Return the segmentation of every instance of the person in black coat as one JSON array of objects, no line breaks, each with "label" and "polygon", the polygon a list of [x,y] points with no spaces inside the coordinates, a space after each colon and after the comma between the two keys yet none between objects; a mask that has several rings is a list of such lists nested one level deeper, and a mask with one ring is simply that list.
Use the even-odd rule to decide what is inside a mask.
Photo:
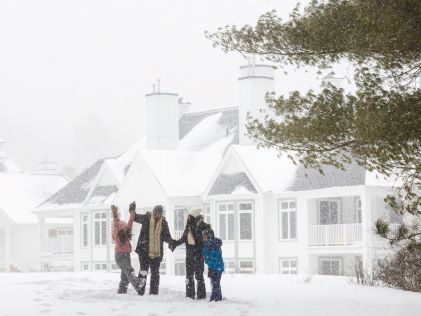
[{"label": "person in black coat", "polygon": [[[168,224],[166,220],[162,215],[163,213],[163,209],[162,205],[156,205],[153,210],[152,213],[148,212],[144,215],[136,213],[134,221],[142,225],[137,245],[135,252],[138,254],[140,267],[139,277],[144,278],[145,280],[144,286],[138,291],[139,295],[144,295],[145,291],[147,275],[149,268],[151,272],[150,289],[150,295],[157,295],[159,291],[159,283],[160,279],[159,270],[163,257],[163,243],[166,242],[170,245],[172,245],[173,240],[170,233]],[[136,206],[135,202],[130,204],[130,210],[135,210]]]},{"label": "person in black coat", "polygon": [[[186,247],[186,297],[194,299],[206,299],[206,291],[204,278],[203,274],[204,270],[203,243],[202,231],[206,229],[207,225],[203,220],[203,218],[200,214],[202,209],[193,209],[188,214],[187,223],[185,229],[181,238],[170,244],[170,249],[173,251],[178,246],[184,243]],[[196,292],[194,279],[196,279],[197,285],[197,290]]]}]

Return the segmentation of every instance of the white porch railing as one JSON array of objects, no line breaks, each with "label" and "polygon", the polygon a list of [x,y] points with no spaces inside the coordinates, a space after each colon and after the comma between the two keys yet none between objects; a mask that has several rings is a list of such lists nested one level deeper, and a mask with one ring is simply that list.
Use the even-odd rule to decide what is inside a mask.
[{"label": "white porch railing", "polygon": [[351,224],[343,224],[321,225],[309,225],[309,229],[308,233],[310,246],[326,246],[349,245],[354,245],[362,242],[362,223],[353,223]]},{"label": "white porch railing", "polygon": [[71,237],[49,238],[45,239],[43,245],[43,253],[46,254],[74,254],[74,249],[73,238],[71,235]]}]

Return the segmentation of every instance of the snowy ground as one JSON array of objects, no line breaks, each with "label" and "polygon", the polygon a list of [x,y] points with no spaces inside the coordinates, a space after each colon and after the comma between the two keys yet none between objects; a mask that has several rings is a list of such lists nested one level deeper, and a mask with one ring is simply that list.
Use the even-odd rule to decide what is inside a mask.
[{"label": "snowy ground", "polygon": [[346,278],[331,277],[279,276],[234,276],[224,275],[222,281],[224,302],[214,303],[186,299],[184,295],[184,277],[161,276],[160,295],[139,297],[131,288],[127,295],[117,295],[116,291],[119,275],[115,273],[71,273],[13,274],[1,273],[0,278],[0,315],[121,315],[198,315],[202,316],[209,315],[301,315],[369,315],[373,316],[400,315],[421,315],[421,294],[401,291],[385,288],[364,287],[350,283]]}]

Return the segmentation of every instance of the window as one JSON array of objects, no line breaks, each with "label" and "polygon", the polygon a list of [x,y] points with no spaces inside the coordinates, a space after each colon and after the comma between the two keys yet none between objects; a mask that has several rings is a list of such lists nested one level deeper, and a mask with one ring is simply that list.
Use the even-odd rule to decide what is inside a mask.
[{"label": "window", "polygon": [[185,262],[176,262],[175,265],[175,275],[178,276],[185,276],[186,274],[186,269]]},{"label": "window", "polygon": [[209,224],[212,224],[211,217],[211,210],[210,205],[204,205],[205,217],[205,222]]},{"label": "window", "polygon": [[230,202],[228,203],[222,203],[218,204],[218,224],[219,236],[221,240],[228,241],[234,241],[234,231],[235,227],[234,217],[235,203]]},{"label": "window", "polygon": [[283,200],[279,202],[279,212],[280,230],[279,228],[280,236],[280,240],[292,240],[296,239],[296,204],[295,200]]},{"label": "window", "polygon": [[320,225],[327,225],[338,224],[340,221],[340,217],[339,200],[319,200],[318,203],[318,221]]},{"label": "window", "polygon": [[166,273],[166,262],[161,262],[160,266],[159,271],[161,275],[165,275]]},{"label": "window", "polygon": [[111,266],[111,270],[114,271],[120,271],[120,269],[116,263],[112,263]]},{"label": "window", "polygon": [[94,240],[94,244],[95,246],[99,246],[106,245],[107,243],[107,217],[105,212],[96,212],[94,213],[93,214],[93,222]]},{"label": "window", "polygon": [[107,271],[107,264],[105,263],[95,263],[94,266],[94,271]]},{"label": "window", "polygon": [[250,201],[246,203],[239,203],[239,239],[242,240],[252,240],[253,233],[252,232],[252,221],[253,209],[253,205]]},{"label": "window", "polygon": [[64,238],[69,236],[73,236],[73,228],[69,227],[59,227],[57,228],[49,229],[48,232],[48,238]]},{"label": "window", "polygon": [[231,260],[224,260],[224,272],[230,274],[234,274],[236,272],[235,269],[235,262]]},{"label": "window", "polygon": [[55,228],[53,229],[49,229],[48,232],[48,238],[57,238],[57,229]]},{"label": "window", "polygon": [[362,207],[361,200],[359,197],[355,199],[355,222],[358,223],[362,223]]},{"label": "window", "polygon": [[280,262],[279,269],[280,274],[296,274],[298,273],[298,269],[297,258],[280,258]]},{"label": "window", "polygon": [[324,275],[341,275],[342,273],[342,259],[338,257],[323,257],[319,258],[319,274]]},{"label": "window", "polygon": [[81,247],[84,248],[88,247],[88,230],[89,216],[87,213],[83,213],[82,215],[81,213]]},{"label": "window", "polygon": [[81,271],[89,271],[89,263],[81,263]]},{"label": "window", "polygon": [[239,264],[239,273],[244,274],[250,274],[254,273],[254,265],[253,261],[240,261]]},{"label": "window", "polygon": [[180,231],[184,231],[184,229],[186,224],[187,212],[188,214],[187,208],[183,207],[184,208],[175,208],[174,213],[174,229]]}]

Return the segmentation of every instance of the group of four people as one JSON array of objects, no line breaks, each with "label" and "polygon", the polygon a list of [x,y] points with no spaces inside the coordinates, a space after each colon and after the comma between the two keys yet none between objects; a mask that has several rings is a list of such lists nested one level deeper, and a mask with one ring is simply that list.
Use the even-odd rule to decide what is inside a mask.
[{"label": "group of four people", "polygon": [[[159,205],[155,206],[152,213],[136,214],[136,203],[132,202],[129,207],[130,216],[127,223],[119,218],[117,206],[112,206],[113,223],[112,236],[115,241],[115,260],[121,271],[121,278],[118,290],[120,294],[127,293],[128,283],[132,285],[139,295],[144,295],[147,277],[149,269],[151,274],[149,295],[158,295],[160,278],[159,270],[163,257],[163,245],[165,241],[173,252],[180,244],[185,244],[186,254],[186,297],[200,299],[206,299],[206,288],[203,275],[205,262],[208,266],[208,275],[211,281],[212,292],[210,301],[218,301],[222,299],[220,281],[224,266],[221,247],[223,242],[215,237],[210,225],[204,222],[201,213],[201,209],[194,209],[189,212],[185,229],[179,240],[174,240],[171,236],[168,224],[163,214],[163,207]],[[139,258],[140,271],[137,276],[131,264],[130,254],[132,249],[130,241],[132,237],[132,228],[134,221],[142,225],[139,237],[135,251]]]}]

